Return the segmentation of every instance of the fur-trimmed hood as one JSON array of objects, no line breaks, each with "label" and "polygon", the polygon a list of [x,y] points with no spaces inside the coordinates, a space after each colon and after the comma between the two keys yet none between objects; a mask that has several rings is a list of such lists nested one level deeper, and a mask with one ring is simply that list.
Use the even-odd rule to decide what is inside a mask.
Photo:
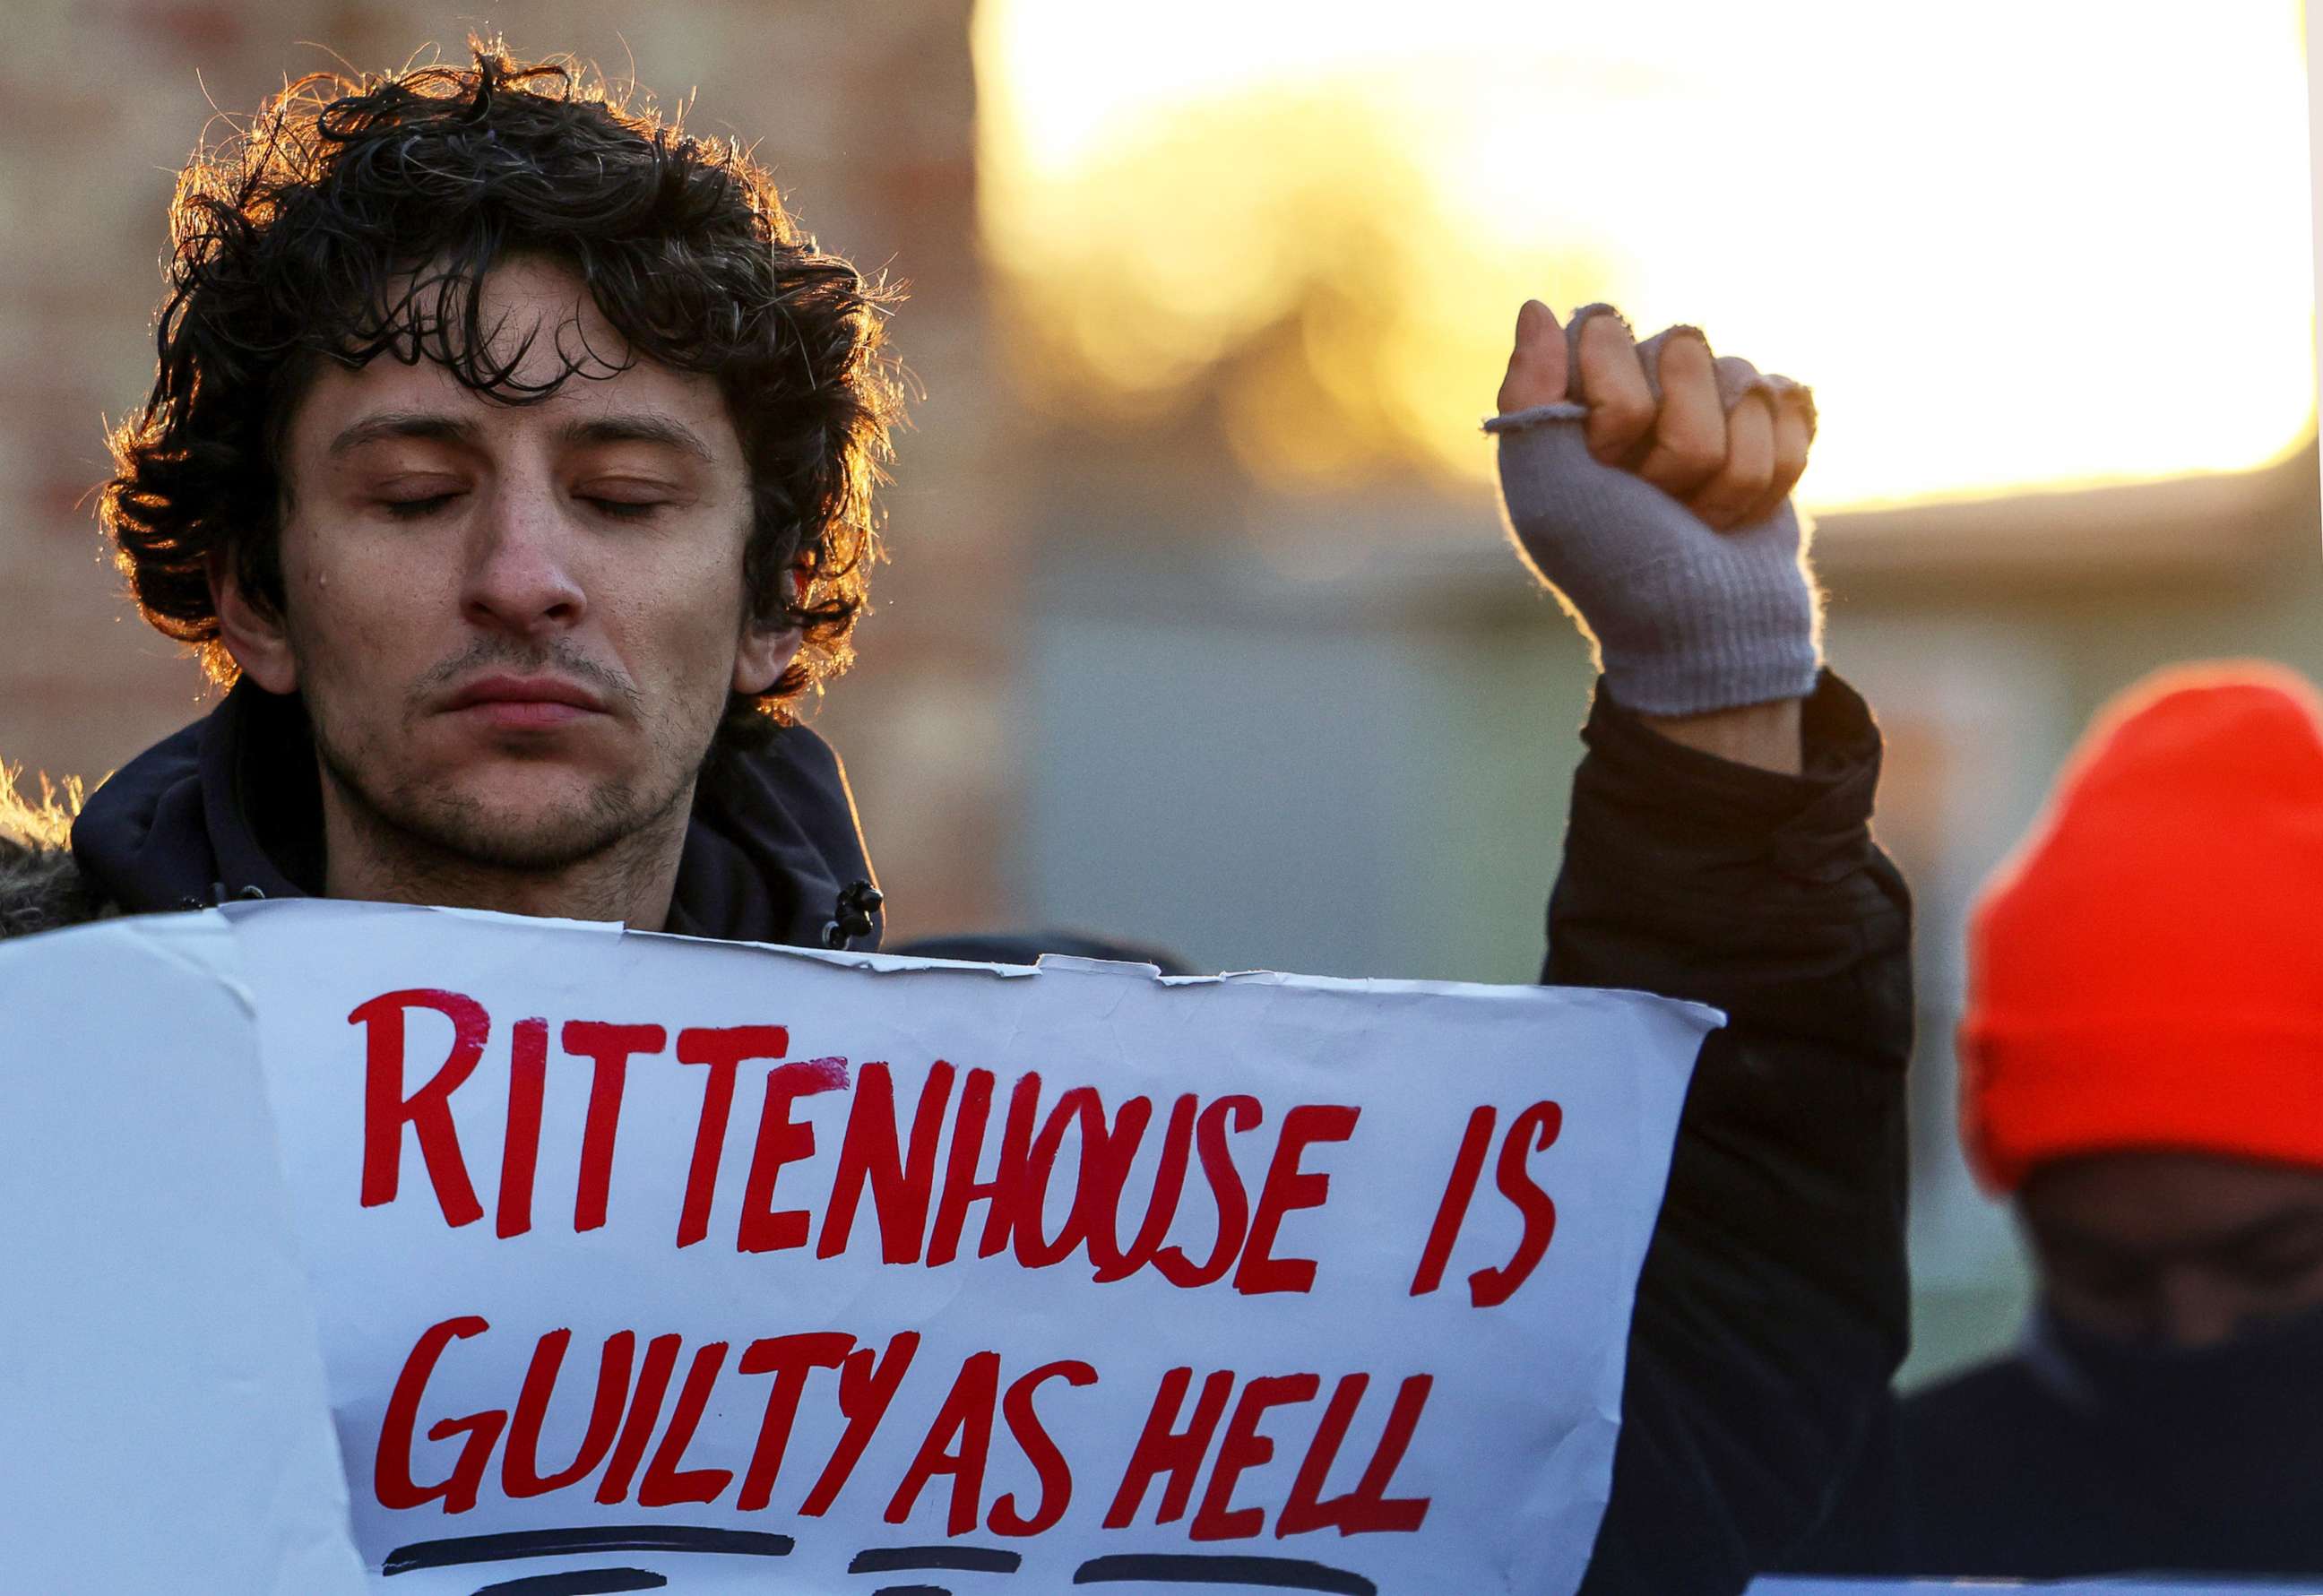
[{"label": "fur-trimmed hood", "polygon": [[61,928],[96,917],[99,911],[69,849],[69,830],[83,797],[78,782],[68,782],[60,792],[44,777],[37,798],[21,786],[19,773],[0,766],[0,939]]}]

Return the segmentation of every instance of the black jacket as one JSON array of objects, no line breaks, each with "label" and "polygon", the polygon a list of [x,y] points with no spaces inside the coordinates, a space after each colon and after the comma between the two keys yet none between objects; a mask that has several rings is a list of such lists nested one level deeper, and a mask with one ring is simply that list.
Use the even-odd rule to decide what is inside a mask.
[{"label": "black jacket", "polygon": [[[1639,1282],[1611,1504],[1584,1590],[1585,1596],[1730,1596],[1783,1557],[1819,1518],[1905,1350],[1903,1091],[1911,1020],[1905,889],[1868,834],[1879,741],[1861,700],[1830,676],[1805,707],[1807,774],[1795,779],[1730,763],[1664,740],[1601,693],[1584,735],[1590,750],[1576,775],[1562,871],[1548,909],[1547,982],[1648,990],[1722,1007],[1731,1023],[1707,1041],[1685,1107],[1664,1208]],[[156,747],[97,791],[73,832],[80,880],[49,884],[54,901],[139,911],[199,905],[256,889],[271,896],[313,890],[320,873],[312,757],[295,708],[243,686],[210,718]],[[673,929],[717,937],[813,942],[840,887],[868,871],[835,756],[809,731],[786,728],[765,753],[728,758],[702,786],[681,870]]]},{"label": "black jacket", "polygon": [[[92,794],[71,830],[72,856],[88,904],[133,913],[203,907],[229,898],[310,896],[321,890],[321,822],[315,757],[298,702],[262,693],[245,681],[212,713],[140,755]],[[764,748],[713,756],[699,783],[667,926],[670,931],[713,938],[816,945],[842,889],[871,876],[842,769],[833,750],[805,727],[772,727]],[[872,931],[854,945],[877,947],[877,915]]]},{"label": "black jacket", "polygon": [[1798,1559],[1801,1572],[2050,1579],[2131,1573],[2293,1577],[2323,1575],[2323,1523],[2316,1485],[2323,1450],[2323,1311],[2311,1309],[2286,1323],[2254,1330],[2221,1345],[2176,1353],[2107,1344],[2036,1315],[2019,1348],[1896,1403],[1849,1481],[1829,1521]]},{"label": "black jacket", "polygon": [[1871,841],[1868,824],[1878,766],[1878,736],[1860,699],[1828,674],[1805,708],[1806,774],[1796,779],[1727,762],[1661,739],[1601,693],[1584,735],[1590,751],[1576,775],[1563,867],[1549,906],[1547,982],[1637,988],[1717,1005],[1731,1023],[1706,1041],[1685,1107],[1660,1220],[1639,1281],[1611,1496],[1583,1596],[1723,1596],[1781,1561],[1823,1514],[1833,1485],[1857,1454],[1906,1347],[1905,1086],[1912,1023],[1907,895],[1899,874]]}]

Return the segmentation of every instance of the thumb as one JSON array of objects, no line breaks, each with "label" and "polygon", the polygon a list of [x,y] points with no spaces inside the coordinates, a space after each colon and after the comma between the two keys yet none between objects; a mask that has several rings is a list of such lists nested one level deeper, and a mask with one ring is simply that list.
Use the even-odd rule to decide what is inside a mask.
[{"label": "thumb", "polygon": [[1566,400],[1568,369],[1567,340],[1554,313],[1539,299],[1527,299],[1518,316],[1512,351],[1497,400],[1499,413],[1504,414]]}]

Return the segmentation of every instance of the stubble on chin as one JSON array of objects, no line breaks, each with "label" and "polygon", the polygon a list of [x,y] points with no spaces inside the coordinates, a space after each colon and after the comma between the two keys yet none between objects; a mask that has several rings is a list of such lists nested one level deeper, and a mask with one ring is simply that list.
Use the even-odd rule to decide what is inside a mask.
[{"label": "stubble on chin", "polygon": [[392,759],[372,746],[347,747],[320,716],[312,728],[321,773],[381,866],[418,878],[482,874],[551,876],[599,862],[612,864],[627,854],[656,855],[674,830],[681,832],[696,766],[682,761],[646,774],[643,779],[603,778],[576,794],[532,805],[488,801],[452,782],[388,770]]},{"label": "stubble on chin", "polygon": [[[412,683],[386,727],[334,717],[327,693],[305,695],[325,795],[330,891],[346,895],[615,920],[658,913],[649,901],[667,892],[684,839],[697,779],[714,741],[723,694],[698,718],[655,711],[627,675],[555,643],[537,647],[501,637],[482,637]],[[604,696],[627,750],[619,768],[586,779],[512,784],[505,793],[459,763],[473,757],[511,765],[557,758],[555,743],[520,740],[497,750],[455,749],[447,767],[427,728],[446,691],[463,678],[496,665],[524,672],[548,667],[592,685]],[[319,678],[308,660],[301,677],[313,683]]]}]

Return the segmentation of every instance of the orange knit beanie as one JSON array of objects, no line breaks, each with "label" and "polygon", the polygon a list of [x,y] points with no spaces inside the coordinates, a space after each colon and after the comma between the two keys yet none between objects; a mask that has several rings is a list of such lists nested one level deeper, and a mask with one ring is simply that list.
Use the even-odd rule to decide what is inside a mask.
[{"label": "orange knit beanie", "polygon": [[2081,742],[2041,821],[1985,888],[1970,920],[1969,1008],[1960,1031],[1963,1135],[1972,1163],[1989,1189],[2012,1192],[2034,1165],[2059,1156],[2142,1148],[2213,1152],[2323,1167],[2323,700],[2293,672],[2263,663],[2242,662],[2166,670],[2113,701]]}]

